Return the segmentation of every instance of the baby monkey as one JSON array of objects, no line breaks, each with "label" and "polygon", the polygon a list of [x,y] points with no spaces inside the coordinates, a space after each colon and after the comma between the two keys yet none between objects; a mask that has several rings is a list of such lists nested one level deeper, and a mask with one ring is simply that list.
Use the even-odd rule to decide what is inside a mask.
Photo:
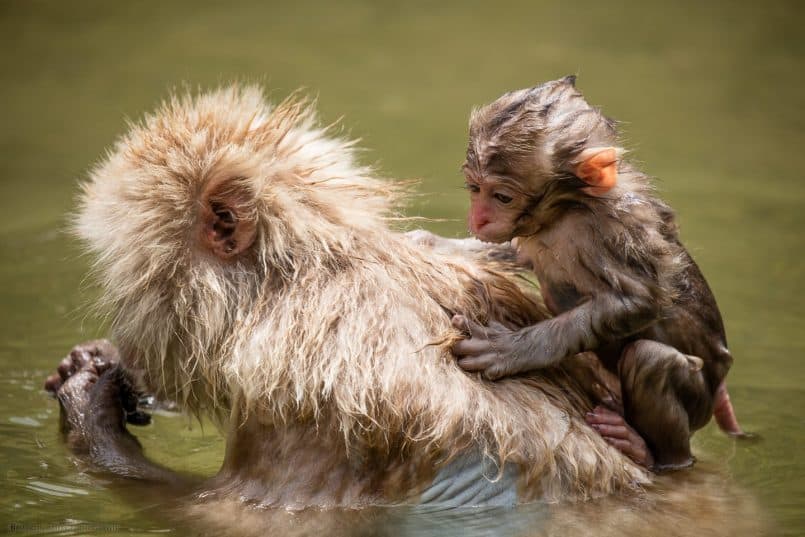
[{"label": "baby monkey", "polygon": [[480,240],[497,243],[512,241],[522,261],[533,267],[552,318],[514,332],[496,324],[481,326],[460,315],[452,321],[470,337],[455,344],[453,351],[461,368],[495,379],[560,363],[563,359],[585,351],[594,351],[605,367],[621,379],[622,409],[595,408],[587,421],[613,445],[639,463],[658,470],[691,466],[690,435],[714,417],[721,429],[732,435],[743,435],[729,399],[725,379],[732,362],[719,309],[707,282],[679,239],[673,210],[653,194],[648,177],[623,160],[614,123],[586,102],[570,76],[529,89],[511,92],[471,114],[469,144],[463,170],[471,199],[469,227]]}]

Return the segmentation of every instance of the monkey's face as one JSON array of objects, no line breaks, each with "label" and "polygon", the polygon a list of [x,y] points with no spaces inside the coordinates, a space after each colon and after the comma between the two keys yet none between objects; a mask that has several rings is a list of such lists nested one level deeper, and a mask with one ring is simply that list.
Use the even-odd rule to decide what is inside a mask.
[{"label": "monkey's face", "polygon": [[558,196],[605,196],[616,186],[619,152],[614,124],[586,102],[574,85],[575,77],[567,77],[531,88],[506,93],[490,104],[473,111],[469,126],[469,141],[463,169],[471,197],[469,228],[479,239],[490,242],[501,242],[534,234],[552,217],[543,210]]},{"label": "monkey's face", "polygon": [[468,173],[466,179],[466,187],[470,193],[470,208],[468,220],[470,231],[482,241],[498,243],[508,241],[524,233],[527,222],[522,218],[525,213],[525,220],[530,220],[527,209],[528,201],[521,191],[508,182],[497,178],[486,178],[482,180],[478,180]]}]

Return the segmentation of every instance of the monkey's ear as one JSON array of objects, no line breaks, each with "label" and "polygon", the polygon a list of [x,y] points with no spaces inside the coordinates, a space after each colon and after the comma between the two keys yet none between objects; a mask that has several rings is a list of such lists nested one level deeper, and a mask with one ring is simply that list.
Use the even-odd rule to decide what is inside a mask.
[{"label": "monkey's ear", "polygon": [[604,194],[613,188],[617,183],[617,149],[612,147],[606,148],[593,148],[586,150],[580,155],[581,159],[574,169],[574,174],[580,179],[591,186],[583,189],[587,193],[595,196],[599,196]]},{"label": "monkey's ear", "polygon": [[256,235],[256,220],[255,197],[246,179],[241,177],[212,181],[204,190],[201,197],[202,206],[200,211],[201,229],[201,245],[223,260],[232,259],[248,249],[254,242]]}]

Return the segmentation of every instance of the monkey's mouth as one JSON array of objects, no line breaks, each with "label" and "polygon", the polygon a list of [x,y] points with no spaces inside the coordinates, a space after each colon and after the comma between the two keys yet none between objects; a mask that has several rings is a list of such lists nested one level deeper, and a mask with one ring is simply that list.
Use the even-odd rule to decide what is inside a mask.
[{"label": "monkey's mouth", "polygon": [[484,227],[488,227],[488,225],[474,231],[470,228],[470,233],[483,242],[499,244],[511,240],[511,238],[508,233],[503,233],[499,231],[491,230],[484,230]]}]

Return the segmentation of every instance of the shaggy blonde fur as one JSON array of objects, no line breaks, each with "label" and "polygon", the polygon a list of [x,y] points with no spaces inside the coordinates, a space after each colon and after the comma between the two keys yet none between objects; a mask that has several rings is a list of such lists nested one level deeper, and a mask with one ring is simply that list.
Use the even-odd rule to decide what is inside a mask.
[{"label": "shaggy blonde fur", "polygon": [[[174,97],[121,138],[83,186],[76,229],[94,255],[96,271],[103,286],[102,309],[113,314],[113,331],[127,366],[145,370],[148,381],[160,396],[179,400],[189,411],[217,416],[223,426],[236,430],[249,415],[272,427],[299,424],[338,432],[349,453],[394,452],[411,456],[438,453],[433,459],[439,466],[472,444],[502,463],[522,466],[524,498],[585,498],[637,486],[646,476],[583,424],[580,413],[587,403],[560,369],[491,384],[460,371],[446,347],[457,336],[450,327],[451,312],[461,312],[482,320],[493,316],[522,327],[543,315],[538,298],[527,293],[510,270],[492,262],[418,248],[386,225],[404,197],[400,184],[376,178],[371,170],[357,163],[355,145],[319,125],[309,102],[292,97],[275,108],[265,102],[259,88],[232,86],[202,95]],[[220,260],[198,240],[203,191],[212,182],[223,182],[244,201],[258,236],[250,249],[232,260]]]}]

